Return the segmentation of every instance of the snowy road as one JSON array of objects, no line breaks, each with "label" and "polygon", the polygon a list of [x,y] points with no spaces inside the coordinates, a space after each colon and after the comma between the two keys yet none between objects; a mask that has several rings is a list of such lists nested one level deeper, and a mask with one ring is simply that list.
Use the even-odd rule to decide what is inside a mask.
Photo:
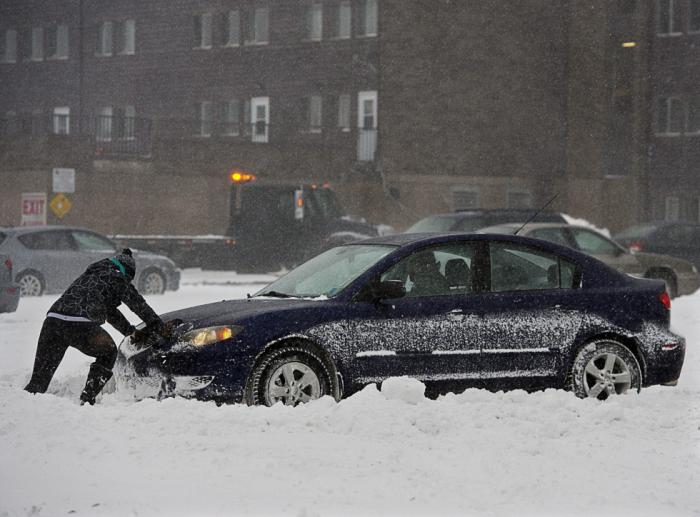
[{"label": "snowy road", "polygon": [[[385,383],[381,392],[373,386],[338,404],[326,398],[301,408],[226,406],[176,399],[128,403],[112,393],[93,408],[76,404],[90,360],[70,349],[47,394],[32,396],[22,391],[31,369],[42,317],[56,296],[22,300],[16,314],[0,314],[0,517],[20,515],[86,515],[90,516],[267,515],[312,516],[343,515],[604,515],[666,516],[700,514],[700,298],[699,294],[674,301],[673,328],[689,340],[685,366],[678,388],[655,387],[605,403],[578,399],[562,391],[493,393],[476,390],[431,401],[422,397],[420,383],[399,378]],[[258,289],[263,278],[189,272],[180,291],[148,300],[160,312],[225,298],[238,298]]]}]

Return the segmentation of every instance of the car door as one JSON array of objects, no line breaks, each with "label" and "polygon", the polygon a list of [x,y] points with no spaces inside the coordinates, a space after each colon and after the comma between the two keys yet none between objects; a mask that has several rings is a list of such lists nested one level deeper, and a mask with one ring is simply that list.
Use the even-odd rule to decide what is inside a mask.
[{"label": "car door", "polygon": [[116,246],[108,239],[96,233],[83,230],[71,230],[70,233],[75,245],[76,252],[75,261],[81,272],[83,271],[91,264],[102,259],[113,256],[116,252]]},{"label": "car door", "polygon": [[403,280],[407,293],[405,297],[378,303],[358,303],[356,318],[348,322],[348,345],[355,352],[354,363],[358,374],[357,383],[362,384],[380,381],[391,376],[409,375],[425,382],[428,389],[442,392],[478,385],[480,376],[480,354],[481,300],[480,263],[484,262],[484,248],[477,244],[465,242],[423,248],[406,257],[381,275],[381,280]]},{"label": "car door", "polygon": [[517,243],[493,241],[489,246],[489,291],[483,295],[483,325],[481,329],[482,374],[484,386],[494,389],[521,387],[525,388],[556,385],[561,379],[561,350],[573,342],[582,319],[581,313],[576,310],[577,288],[580,283],[580,275],[575,264],[547,251]]},{"label": "car door", "polygon": [[570,228],[569,230],[578,250],[589,255],[593,256],[617,270],[624,273],[635,276],[643,276],[645,272],[643,268],[634,255],[614,242],[599,234],[591,230],[584,228]]},{"label": "car door", "polygon": [[18,239],[28,251],[27,255],[28,261],[21,269],[32,269],[37,271],[43,276],[46,283],[46,289],[50,292],[63,289],[69,285],[82,271],[76,260],[76,251],[69,232],[65,230],[46,230],[44,231],[30,232],[19,236]]}]

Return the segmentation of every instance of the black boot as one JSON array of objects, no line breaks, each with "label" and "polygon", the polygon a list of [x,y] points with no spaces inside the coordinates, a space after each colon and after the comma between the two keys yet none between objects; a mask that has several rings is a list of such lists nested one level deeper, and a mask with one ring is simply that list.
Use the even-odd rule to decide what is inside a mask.
[{"label": "black boot", "polygon": [[93,363],[90,368],[86,384],[80,396],[81,405],[87,404],[94,405],[96,396],[97,396],[112,376],[112,371],[97,363]]}]

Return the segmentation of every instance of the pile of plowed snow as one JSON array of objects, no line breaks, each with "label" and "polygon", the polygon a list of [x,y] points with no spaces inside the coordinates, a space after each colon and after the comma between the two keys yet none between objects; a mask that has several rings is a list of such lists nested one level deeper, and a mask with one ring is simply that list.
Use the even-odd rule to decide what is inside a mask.
[{"label": "pile of plowed snow", "polygon": [[[75,351],[69,351],[47,394],[34,396],[21,391],[30,373],[41,320],[55,297],[22,300],[18,312],[0,316],[0,516],[31,515],[278,515],[301,516],[354,515],[698,515],[700,506],[700,367],[700,294],[674,301],[673,328],[688,339],[686,365],[678,388],[654,387],[604,403],[579,399],[564,391],[491,393],[478,390],[426,400],[421,382],[405,378],[387,380],[379,390],[374,384],[338,404],[328,397],[298,408],[223,406],[180,399],[128,402],[108,393],[93,407],[82,407],[76,402],[91,360]],[[244,296],[260,287],[232,282],[227,286],[210,285],[205,280],[149,301],[159,312],[210,301]]]}]

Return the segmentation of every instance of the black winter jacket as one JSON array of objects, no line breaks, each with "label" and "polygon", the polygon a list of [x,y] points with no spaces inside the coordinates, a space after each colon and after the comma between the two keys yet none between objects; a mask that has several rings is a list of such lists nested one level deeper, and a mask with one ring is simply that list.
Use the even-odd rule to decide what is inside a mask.
[{"label": "black winter jacket", "polygon": [[129,277],[120,271],[116,265],[109,259],[104,259],[90,265],[85,272],[74,281],[63,294],[51,307],[49,311],[60,315],[86,318],[97,324],[101,324],[106,321],[123,334],[133,333],[133,327],[117,308],[123,302],[147,324],[152,328],[161,329],[163,324],[159,317],[147,303],[132,284]]}]

